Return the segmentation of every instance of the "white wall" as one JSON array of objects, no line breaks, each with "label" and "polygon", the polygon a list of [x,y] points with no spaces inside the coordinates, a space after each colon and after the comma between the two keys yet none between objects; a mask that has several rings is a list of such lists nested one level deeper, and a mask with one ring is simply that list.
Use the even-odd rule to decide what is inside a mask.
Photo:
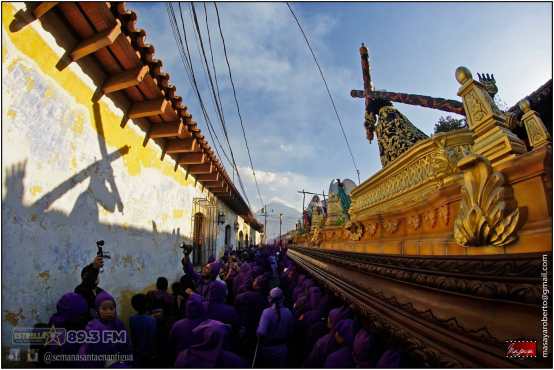
[{"label": "white wall", "polygon": [[[106,96],[95,105],[91,100],[96,87],[76,63],[61,71],[54,68],[64,52],[38,22],[14,34],[7,29],[15,8],[3,2],[2,42],[2,167],[3,176],[2,219],[2,340],[11,341],[12,326],[30,326],[39,321],[46,322],[55,311],[56,300],[80,283],[80,270],[96,256],[95,240],[105,239],[105,250],[111,252],[112,259],[106,262],[99,285],[117,297],[119,316],[125,320],[131,311],[129,298],[140,291],[152,288],[158,276],[166,276],[171,282],[182,274],[180,263],[181,251],[178,246],[182,240],[191,238],[192,198],[208,196],[192,177],[186,178],[183,170],[174,171],[174,163],[168,156],[160,162],[161,151],[153,141],[143,148],[144,134],[131,122],[124,128],[119,127],[123,114]],[[224,238],[224,224],[217,235]],[[237,217],[227,208],[228,218]],[[218,249],[224,244],[218,241]]]}]

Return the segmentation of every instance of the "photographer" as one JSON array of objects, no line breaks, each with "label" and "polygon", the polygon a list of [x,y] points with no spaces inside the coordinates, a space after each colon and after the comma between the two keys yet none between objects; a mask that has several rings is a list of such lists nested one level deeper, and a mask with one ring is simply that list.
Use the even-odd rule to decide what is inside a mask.
[{"label": "photographer", "polygon": [[81,295],[86,301],[88,305],[90,313],[90,318],[95,317],[96,308],[95,305],[95,298],[99,293],[104,292],[102,288],[98,287],[99,281],[99,273],[104,264],[102,256],[96,256],[93,262],[82,269],[81,274],[82,282],[74,290],[74,292]]},{"label": "photographer", "polygon": [[195,271],[190,260],[190,255],[192,251],[192,247],[183,243],[182,248],[185,255],[181,261],[185,275],[193,280],[197,288],[197,292],[205,299],[207,299],[210,288],[217,278],[222,264],[218,261],[211,262],[203,266],[200,274]]}]

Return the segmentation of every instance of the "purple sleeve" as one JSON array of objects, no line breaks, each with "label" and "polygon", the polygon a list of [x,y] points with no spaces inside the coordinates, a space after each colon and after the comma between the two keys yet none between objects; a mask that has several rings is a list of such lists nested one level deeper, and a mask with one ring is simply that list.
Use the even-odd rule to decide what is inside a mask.
[{"label": "purple sleeve", "polygon": [[271,312],[269,309],[265,309],[262,314],[257,330],[257,335],[260,336],[267,336],[269,329]]},{"label": "purple sleeve", "polygon": [[183,264],[183,270],[186,275],[191,276],[191,278],[198,281],[201,277],[202,276],[195,271],[194,271],[192,263],[190,262],[190,258],[186,257],[185,260],[185,262]]}]

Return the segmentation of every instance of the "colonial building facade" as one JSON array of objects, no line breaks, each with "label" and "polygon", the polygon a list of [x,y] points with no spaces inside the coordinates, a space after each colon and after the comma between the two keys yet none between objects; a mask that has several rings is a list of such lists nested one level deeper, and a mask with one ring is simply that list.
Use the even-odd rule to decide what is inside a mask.
[{"label": "colonial building facade", "polygon": [[112,254],[100,277],[100,286],[109,281],[110,291],[116,296],[123,320],[129,315],[131,292],[150,289],[159,275],[175,281],[182,273],[180,244],[184,241],[195,243],[194,259],[201,264],[211,255],[222,255],[224,247],[259,243],[261,228],[198,128],[167,74],[161,70],[162,62],[154,57],[154,46],[144,43],[145,31],[136,27],[136,15],[126,9],[123,3],[2,3],[2,10],[2,132],[3,186],[2,211],[3,323],[2,338],[8,341],[13,326],[29,326],[38,321],[47,321],[58,297],[74,288],[80,281],[80,270],[96,256],[96,240],[105,240],[104,249]]}]

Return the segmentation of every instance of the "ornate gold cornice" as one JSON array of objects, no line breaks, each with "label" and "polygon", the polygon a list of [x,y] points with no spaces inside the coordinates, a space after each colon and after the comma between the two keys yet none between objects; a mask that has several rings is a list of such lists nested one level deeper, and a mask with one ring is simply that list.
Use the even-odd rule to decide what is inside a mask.
[{"label": "ornate gold cornice", "polygon": [[458,171],[456,163],[473,144],[472,134],[469,130],[463,129],[455,132],[445,133],[436,135],[431,138],[417,143],[393,162],[356,188],[351,192],[352,202],[350,213],[353,220],[361,219],[385,211],[389,211],[422,201],[430,194],[442,186],[455,182],[455,176]]},{"label": "ornate gold cornice", "polygon": [[[409,352],[424,366],[433,367],[512,367],[525,365],[535,367],[545,365],[533,360],[506,359],[506,340],[533,338],[538,336],[540,290],[538,286],[542,259],[540,254],[460,257],[405,257],[317,250],[306,248],[292,247],[287,254],[309,274],[348,303],[371,323],[373,328],[395,338],[404,344]],[[522,327],[519,322],[525,322],[530,324]]]}]

